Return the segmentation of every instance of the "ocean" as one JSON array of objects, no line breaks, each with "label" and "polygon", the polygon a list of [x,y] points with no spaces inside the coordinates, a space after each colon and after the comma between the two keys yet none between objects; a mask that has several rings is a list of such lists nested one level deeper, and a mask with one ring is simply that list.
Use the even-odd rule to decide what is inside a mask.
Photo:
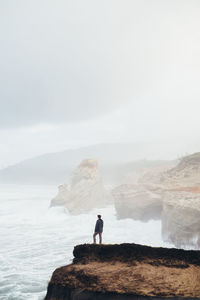
[{"label": "ocean", "polygon": [[163,242],[161,236],[161,221],[150,221],[145,223],[129,219],[117,220],[114,206],[110,205],[105,208],[91,211],[90,213],[72,216],[62,207],[58,207],[50,208],[50,202],[57,192],[57,186],[11,185],[0,185],[0,299],[5,300],[43,300],[46,293],[47,286],[53,271],[60,266],[66,265],[72,262],[73,256],[72,252],[75,245],[85,243],[92,243],[92,236],[94,229],[97,214],[101,214],[104,221],[103,243],[107,244],[116,243],[137,243],[145,245],[155,246],[174,247],[171,245]]}]

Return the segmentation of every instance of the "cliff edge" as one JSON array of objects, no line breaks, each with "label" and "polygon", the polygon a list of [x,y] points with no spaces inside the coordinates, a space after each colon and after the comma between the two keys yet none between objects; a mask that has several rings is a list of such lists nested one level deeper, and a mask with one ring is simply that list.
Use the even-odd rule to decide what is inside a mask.
[{"label": "cliff edge", "polygon": [[189,251],[177,249],[160,248],[156,248],[134,244],[106,245],[97,245],[85,244],[76,246],[73,251],[74,257],[73,263],[69,265],[61,267],[55,270],[49,283],[47,294],[44,300],[99,300],[104,299],[108,300],[157,299],[200,299],[200,251]]}]

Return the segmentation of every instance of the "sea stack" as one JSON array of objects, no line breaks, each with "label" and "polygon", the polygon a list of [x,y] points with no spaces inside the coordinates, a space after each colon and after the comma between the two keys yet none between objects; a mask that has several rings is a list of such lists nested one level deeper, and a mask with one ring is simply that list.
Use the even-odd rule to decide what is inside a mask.
[{"label": "sea stack", "polygon": [[62,185],[59,189],[58,195],[51,201],[51,206],[62,205],[66,207],[70,214],[76,214],[85,213],[95,208],[100,208],[105,206],[107,202],[107,194],[103,184],[99,169],[97,160],[91,159],[84,159],[81,163],[74,171],[71,178],[70,182],[68,186]]}]

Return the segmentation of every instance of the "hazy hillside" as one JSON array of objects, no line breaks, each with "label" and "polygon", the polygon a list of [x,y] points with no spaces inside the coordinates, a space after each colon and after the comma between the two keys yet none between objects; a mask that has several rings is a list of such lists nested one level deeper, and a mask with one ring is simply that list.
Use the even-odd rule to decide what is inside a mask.
[{"label": "hazy hillside", "polygon": [[162,164],[163,161],[146,161],[144,157],[148,157],[152,150],[151,148],[141,144],[103,144],[71,150],[68,150],[61,152],[47,154],[30,159],[6,168],[0,171],[0,182],[2,183],[6,182],[29,183],[52,183],[59,184],[67,181],[73,170],[84,158],[96,158],[99,162],[100,168],[103,174],[103,177],[106,183],[120,181],[122,177],[131,172],[137,172],[156,165]]}]

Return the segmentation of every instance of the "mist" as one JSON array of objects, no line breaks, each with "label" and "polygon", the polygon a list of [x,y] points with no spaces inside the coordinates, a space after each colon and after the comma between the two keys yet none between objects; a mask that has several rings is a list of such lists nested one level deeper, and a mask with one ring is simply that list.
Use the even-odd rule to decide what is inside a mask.
[{"label": "mist", "polygon": [[104,0],[100,1],[90,0],[33,0],[1,0],[0,5],[0,207],[1,248],[0,253],[0,300],[40,300],[44,299],[47,283],[54,269],[62,265],[71,263],[73,247],[78,244],[91,243],[97,214],[101,214],[105,224],[102,243],[137,243],[149,246],[200,250],[200,208],[199,204],[200,182],[200,117],[200,91],[199,87],[200,69],[200,2],[196,0]]},{"label": "mist", "polygon": [[[173,157],[198,151],[200,144],[198,136],[199,120],[198,114],[199,106],[199,94],[198,81],[200,69],[200,56],[199,15],[200,5],[198,1],[131,1],[127,0],[123,3],[119,1],[67,1],[32,1],[1,1],[0,13],[1,51],[1,68],[0,72],[1,84],[0,98],[1,104],[0,119],[1,167],[41,154],[100,143],[116,143],[155,142],[169,144],[174,148]],[[165,158],[172,158],[170,153]]]}]

